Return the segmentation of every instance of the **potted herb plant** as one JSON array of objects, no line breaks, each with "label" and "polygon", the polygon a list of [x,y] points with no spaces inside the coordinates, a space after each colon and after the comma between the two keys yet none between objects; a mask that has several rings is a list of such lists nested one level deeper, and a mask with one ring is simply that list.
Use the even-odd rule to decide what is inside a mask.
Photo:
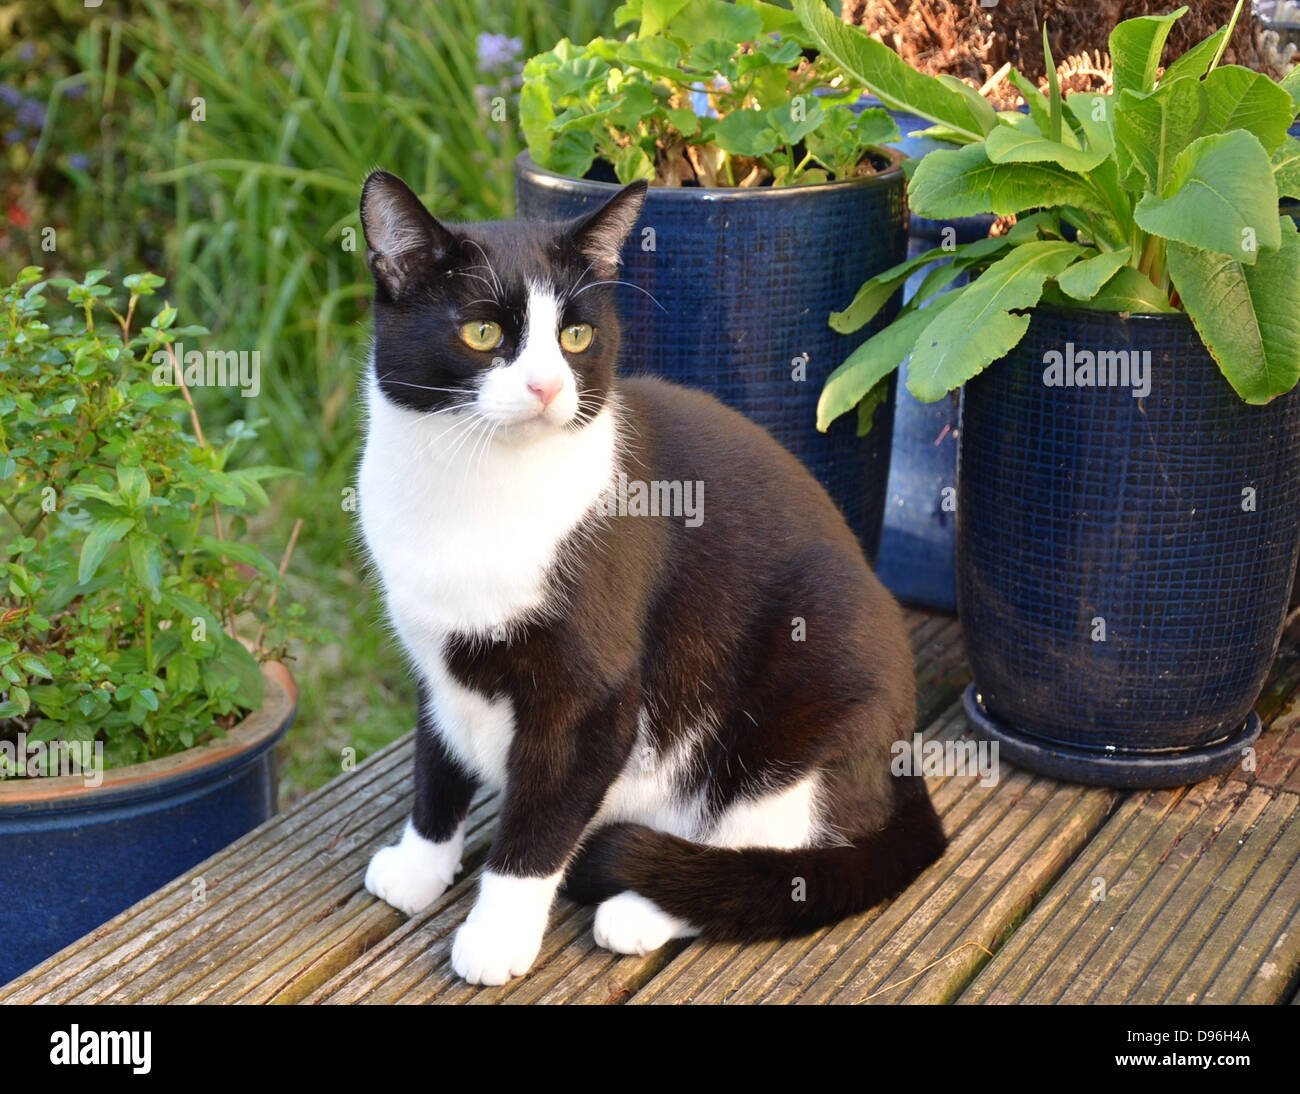
[{"label": "potted herb plant", "polygon": [[[0,633],[0,912],[0,983],[8,980],[259,824],[276,810],[273,746],[292,722],[296,690],[279,658],[293,613],[274,606],[280,571],[243,538],[246,515],[267,502],[262,485],[277,469],[233,464],[233,452],[256,436],[253,427],[237,421],[219,438],[204,435],[189,395],[186,374],[208,378],[208,355],[182,347],[207,333],[200,327],[179,327],[169,304],[136,330],[139,310],[163,282],[149,273],[125,278],[125,305],[115,309],[101,269],[80,282],[45,281],[30,267],[0,297],[0,520],[4,523]],[[51,319],[45,293],[65,288],[74,314]]]},{"label": "potted herb plant", "polygon": [[[908,388],[921,399],[937,399],[964,383],[958,494],[958,604],[975,681],[966,696],[970,717],[1016,761],[1058,776],[1123,786],[1177,785],[1238,764],[1260,730],[1252,710],[1277,647],[1300,537],[1300,235],[1278,200],[1300,192],[1300,142],[1286,132],[1300,110],[1300,75],[1282,80],[1220,62],[1231,24],[1161,68],[1164,41],[1181,12],[1124,21],[1110,34],[1114,94],[1030,94],[1028,114],[993,114],[949,82],[919,74],[815,0],[795,0],[796,9],[823,51],[883,100],[930,118],[963,146],[927,155],[910,179],[910,201],[923,216],[1016,215],[1021,219],[1007,235],[958,247],[887,328],[867,338],[828,379],[818,412],[823,426],[879,391],[901,359],[911,354]],[[841,331],[859,330],[925,255],[870,279],[831,323]],[[970,283],[940,296],[935,290],[964,271]]]},{"label": "potted herb plant", "polygon": [[859,91],[837,85],[838,68],[806,55],[811,40],[791,11],[757,0],[671,0],[666,4],[629,0],[615,15],[621,27],[636,27],[625,39],[600,38],[581,46],[566,41],[527,62],[519,110],[529,150],[516,161],[518,215],[536,219],[573,217],[607,199],[618,184],[645,177],[651,184],[640,222],[624,250],[624,367],[708,390],[768,429],[820,477],[871,555],[877,546],[887,474],[892,407],[888,394],[861,413],[876,426],[865,440],[851,421],[820,435],[812,425],[820,384],[853,343],[822,320],[843,289],[892,265],[906,255],[904,181],[898,155],[880,148],[899,134],[884,110],[853,111]]}]

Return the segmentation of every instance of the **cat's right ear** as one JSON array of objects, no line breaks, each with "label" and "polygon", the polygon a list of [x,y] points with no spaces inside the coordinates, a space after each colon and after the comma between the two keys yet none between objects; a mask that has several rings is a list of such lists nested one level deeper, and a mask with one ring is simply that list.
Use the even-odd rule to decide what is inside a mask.
[{"label": "cat's right ear", "polygon": [[363,188],[360,209],[363,230],[367,244],[367,261],[377,286],[394,301],[428,280],[438,265],[444,261],[457,241],[455,235],[430,214],[413,191],[398,176],[377,169],[368,176]]}]

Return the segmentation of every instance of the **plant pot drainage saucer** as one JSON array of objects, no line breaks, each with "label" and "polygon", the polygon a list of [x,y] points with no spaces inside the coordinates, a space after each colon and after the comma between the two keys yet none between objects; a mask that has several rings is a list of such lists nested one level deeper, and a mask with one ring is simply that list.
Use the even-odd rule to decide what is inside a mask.
[{"label": "plant pot drainage saucer", "polygon": [[968,717],[981,736],[998,743],[1000,757],[1037,772],[1068,781],[1127,789],[1167,788],[1187,785],[1221,773],[1240,764],[1244,751],[1255,744],[1263,728],[1259,716],[1252,710],[1240,729],[1227,738],[1202,747],[1154,752],[1096,750],[1047,740],[1004,725],[992,717],[983,705],[974,683],[963,692],[963,703]]}]

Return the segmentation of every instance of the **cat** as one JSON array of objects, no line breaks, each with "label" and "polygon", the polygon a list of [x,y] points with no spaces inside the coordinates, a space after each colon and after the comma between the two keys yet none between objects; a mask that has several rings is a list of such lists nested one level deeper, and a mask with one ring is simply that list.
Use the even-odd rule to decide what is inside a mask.
[{"label": "cat", "polygon": [[[891,743],[910,740],[916,715],[912,655],[900,609],[874,575],[842,516],[817,481],[764,430],[706,394],[649,378],[617,378],[621,334],[614,301],[622,246],[641,214],[646,184],[634,182],[576,221],[443,225],[398,177],[378,170],[365,181],[360,210],[374,284],[372,357],[364,385],[368,422],[358,481],[361,532],[384,592],[388,616],[413,668],[418,692],[413,811],[399,842],[376,853],[364,878],[367,890],[408,915],[430,906],[452,883],[461,865],[467,810],[480,783],[501,791],[499,816],[472,910],[453,938],[451,965],[469,983],[498,984],[527,973],[538,955],[556,891],[597,906],[595,941],[614,952],[645,954],[680,936],[746,940],[800,935],[896,895],[943,852],[947,840],[920,776],[890,774]],[[697,518],[673,511],[690,490]],[[646,516],[647,490],[666,502]]]}]

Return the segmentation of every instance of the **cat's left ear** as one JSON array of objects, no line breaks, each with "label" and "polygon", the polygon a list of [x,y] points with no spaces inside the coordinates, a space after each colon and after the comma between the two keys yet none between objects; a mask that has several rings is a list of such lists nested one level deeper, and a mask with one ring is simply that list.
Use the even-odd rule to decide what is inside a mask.
[{"label": "cat's left ear", "polygon": [[426,282],[455,245],[457,237],[430,214],[413,191],[399,177],[384,171],[374,171],[367,178],[363,189],[360,208],[363,230],[367,243],[367,260],[377,287],[395,301],[411,289]]},{"label": "cat's left ear", "polygon": [[612,271],[620,265],[623,245],[636,223],[644,203],[648,185],[645,179],[638,179],[622,189],[597,209],[576,222],[569,230],[569,238],[580,252],[599,267]]}]

